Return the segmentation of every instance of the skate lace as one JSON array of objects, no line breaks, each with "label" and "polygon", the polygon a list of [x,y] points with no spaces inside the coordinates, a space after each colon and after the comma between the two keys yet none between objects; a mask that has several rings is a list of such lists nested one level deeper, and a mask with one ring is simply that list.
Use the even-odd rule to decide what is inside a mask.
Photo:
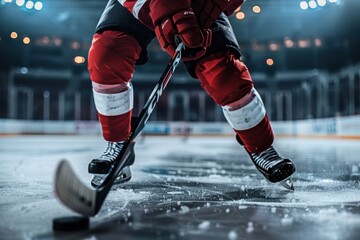
[{"label": "skate lace", "polygon": [[258,154],[257,153],[253,153],[251,154],[255,163],[262,168],[268,171],[271,168],[280,162],[283,161],[283,158],[279,156],[275,149],[271,146],[271,147],[262,152]]},{"label": "skate lace", "polygon": [[123,146],[123,142],[108,142],[107,146],[105,150],[101,155],[99,158],[100,159],[105,161],[109,161],[111,162],[115,160],[118,156]]}]

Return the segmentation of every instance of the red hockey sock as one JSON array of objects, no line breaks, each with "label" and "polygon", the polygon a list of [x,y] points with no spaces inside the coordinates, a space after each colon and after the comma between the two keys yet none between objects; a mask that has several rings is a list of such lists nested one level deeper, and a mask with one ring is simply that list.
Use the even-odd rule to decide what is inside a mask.
[{"label": "red hockey sock", "polygon": [[133,104],[132,95],[132,91],[130,83],[134,70],[135,63],[139,56],[141,51],[141,47],[135,38],[125,33],[117,31],[106,31],[104,32],[95,34],[93,38],[92,45],[89,52],[88,66],[90,77],[93,83],[93,89],[95,104],[102,129],[104,140],[116,142],[124,140],[129,136],[131,129],[131,120]]},{"label": "red hockey sock", "polygon": [[196,72],[202,86],[218,105],[222,106],[226,117],[229,123],[243,142],[248,151],[253,152],[260,152],[271,146],[274,138],[272,130],[262,102],[260,96],[253,87],[252,79],[248,70],[244,63],[238,59],[230,52],[220,52],[209,56],[199,61],[196,68]]},{"label": "red hockey sock", "polygon": [[273,142],[274,138],[273,132],[267,116],[265,116],[261,122],[259,124],[252,128],[247,130],[241,130],[243,131],[235,130],[235,131],[240,138],[244,144],[247,150],[252,153],[259,153],[265,150],[271,146]]}]

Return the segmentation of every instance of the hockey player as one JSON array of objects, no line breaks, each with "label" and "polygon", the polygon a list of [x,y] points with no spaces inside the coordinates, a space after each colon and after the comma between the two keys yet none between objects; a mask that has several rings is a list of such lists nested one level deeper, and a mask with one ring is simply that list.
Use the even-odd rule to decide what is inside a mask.
[{"label": "hockey player", "polygon": [[[201,85],[212,99],[223,109],[224,116],[235,132],[237,141],[246,149],[257,169],[271,182],[281,182],[289,178],[295,171],[295,167],[291,161],[280,156],[272,145],[274,138],[272,130],[262,101],[254,86],[252,79],[246,66],[240,59],[240,50],[232,28],[226,15],[230,15],[244,2],[241,0],[109,0],[97,26],[89,53],[88,62],[88,69],[92,82],[94,99],[104,138],[107,142],[107,146],[105,150],[100,156],[89,163],[89,172],[95,174],[92,183],[95,187],[101,182],[102,176],[96,174],[107,174],[118,157],[124,142],[130,134],[133,105],[133,90],[131,82],[135,64],[143,64],[147,62],[147,46],[153,38],[157,38],[162,48],[172,56],[177,45],[175,38],[179,37],[186,47],[182,59],[190,75],[200,81]],[[120,181],[128,181],[131,177],[130,167],[134,162],[134,153],[120,174]],[[287,187],[292,188],[291,181]]]}]

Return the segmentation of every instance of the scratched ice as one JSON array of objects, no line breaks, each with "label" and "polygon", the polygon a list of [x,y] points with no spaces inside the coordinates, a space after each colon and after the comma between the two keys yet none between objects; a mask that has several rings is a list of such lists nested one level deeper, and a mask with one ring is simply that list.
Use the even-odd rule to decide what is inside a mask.
[{"label": "scratched ice", "polygon": [[277,185],[268,183],[255,169],[245,153],[232,137],[191,138],[185,141],[182,137],[152,137],[148,136],[136,145],[136,162],[132,168],[133,179],[125,185],[113,187],[98,215],[91,219],[91,228],[83,232],[55,234],[51,229],[52,218],[75,214],[57,201],[53,191],[53,180],[55,167],[62,158],[68,159],[83,181],[89,183],[91,176],[87,172],[87,165],[91,158],[102,152],[104,145],[99,136],[13,136],[0,138],[0,213],[1,217],[0,230],[0,239],[118,239],[120,235],[122,239],[355,239],[360,235],[360,164],[359,157],[360,141],[352,140],[276,139],[275,145],[281,154],[293,159],[297,168],[297,174],[293,177],[295,192],[289,192]]}]

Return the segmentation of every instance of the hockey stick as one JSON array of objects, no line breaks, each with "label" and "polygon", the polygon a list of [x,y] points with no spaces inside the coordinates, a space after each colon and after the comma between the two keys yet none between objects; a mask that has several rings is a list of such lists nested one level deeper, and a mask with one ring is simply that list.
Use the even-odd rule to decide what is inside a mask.
[{"label": "hockey stick", "polygon": [[64,205],[76,212],[86,216],[93,216],[97,214],[118,175],[130,156],[134,146],[136,138],[144,127],[169,81],[181,59],[181,52],[184,47],[184,43],[179,43],[174,56],[172,57],[144,106],[132,131],[127,141],[125,141],[124,146],[120,153],[121,157],[117,161],[104,181],[98,188],[93,189],[85,185],[79,178],[71,167],[68,161],[62,160],[57,167],[55,177],[55,193]]}]

